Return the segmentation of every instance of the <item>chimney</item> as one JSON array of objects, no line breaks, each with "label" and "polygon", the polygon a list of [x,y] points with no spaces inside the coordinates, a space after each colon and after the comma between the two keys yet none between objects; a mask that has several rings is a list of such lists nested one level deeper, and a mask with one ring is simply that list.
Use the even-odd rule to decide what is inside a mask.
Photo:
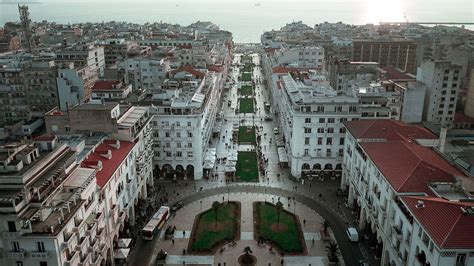
[{"label": "chimney", "polygon": [[441,153],[444,153],[446,138],[448,128],[446,127],[441,127],[441,129],[439,137],[440,138],[439,142],[439,146],[438,148]]},{"label": "chimney", "polygon": [[418,200],[416,206],[417,209],[424,208],[425,206],[423,201],[422,200]]}]

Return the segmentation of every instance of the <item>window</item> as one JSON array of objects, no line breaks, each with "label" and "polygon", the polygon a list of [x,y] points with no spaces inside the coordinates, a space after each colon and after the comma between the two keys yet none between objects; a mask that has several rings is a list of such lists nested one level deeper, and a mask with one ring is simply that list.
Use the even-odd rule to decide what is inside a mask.
[{"label": "window", "polygon": [[192,132],[188,132],[188,137],[190,138],[194,137],[193,136]]},{"label": "window", "polygon": [[466,259],[466,254],[457,254],[456,261],[456,265],[465,265]]},{"label": "window", "polygon": [[322,145],[323,141],[323,138],[318,138],[318,145]]},{"label": "window", "polygon": [[305,138],[305,145],[309,145],[310,143],[310,138]]},{"label": "window", "polygon": [[319,133],[324,133],[324,128],[318,128],[317,131]]},{"label": "window", "polygon": [[12,241],[12,247],[13,251],[17,252],[21,250],[20,247],[19,242],[17,241]]},{"label": "window", "polygon": [[309,156],[309,149],[305,149],[304,152],[304,156]]},{"label": "window", "polygon": [[188,152],[187,155],[188,158],[193,158],[193,152]]},{"label": "window", "polygon": [[171,146],[171,143],[167,142],[169,143],[165,143],[165,147],[168,148],[172,147]]},{"label": "window", "polygon": [[172,156],[171,152],[167,151],[169,152],[166,152],[166,157],[171,157]]},{"label": "window", "polygon": [[176,153],[176,157],[181,158],[182,156],[182,152],[181,151],[177,151]]},{"label": "window", "polygon": [[9,232],[17,232],[16,225],[14,221],[8,221],[8,224]]},{"label": "window", "polygon": [[357,106],[350,106],[349,108],[349,112],[357,112]]},{"label": "window", "polygon": [[177,138],[181,138],[181,132],[177,132],[176,135]]},{"label": "window", "polygon": [[338,155],[339,157],[343,157],[343,149],[339,149],[338,151]]},{"label": "window", "polygon": [[170,133],[169,132],[165,132],[165,137],[169,138],[170,137]]},{"label": "window", "polygon": [[176,126],[179,127],[180,127],[180,122],[176,122]]},{"label": "window", "polygon": [[305,123],[311,123],[311,118],[305,118]]},{"label": "window", "polygon": [[188,121],[187,124],[188,127],[191,127],[191,122]]},{"label": "window", "polygon": [[328,145],[332,145],[332,138],[327,138],[326,144]]},{"label": "window", "polygon": [[346,132],[346,128],[344,127],[342,128],[340,128],[339,132],[341,133],[345,133]]},{"label": "window", "polygon": [[325,118],[319,118],[319,123],[325,123]]},{"label": "window", "polygon": [[17,261],[15,262],[16,266],[23,266],[23,262],[21,261]]},{"label": "window", "polygon": [[47,266],[48,265],[46,261],[40,261],[40,266]]},{"label": "window", "polygon": [[178,142],[176,145],[177,145],[177,148],[181,148],[181,143]]},{"label": "window", "polygon": [[335,123],[335,118],[328,118],[328,123]]},{"label": "window", "polygon": [[334,128],[328,128],[328,133],[334,133]]},{"label": "window", "polygon": [[340,138],[339,146],[340,145],[344,145],[344,138]]},{"label": "window", "polygon": [[305,126],[304,131],[304,133],[311,133],[311,128],[306,128]]},{"label": "window", "polygon": [[331,149],[327,149],[326,152],[326,157],[331,157]]},{"label": "window", "polygon": [[188,148],[192,148],[192,143],[190,141],[187,146]]},{"label": "window", "polygon": [[37,250],[39,252],[45,252],[44,243],[45,242],[36,242]]}]

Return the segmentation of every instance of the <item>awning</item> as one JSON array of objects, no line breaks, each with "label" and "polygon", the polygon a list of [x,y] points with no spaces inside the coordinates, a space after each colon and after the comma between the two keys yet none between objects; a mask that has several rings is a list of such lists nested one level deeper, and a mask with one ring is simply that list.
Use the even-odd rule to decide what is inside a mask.
[{"label": "awning", "polygon": [[236,172],[236,167],[226,167],[225,170],[226,173],[232,172]]},{"label": "awning", "polygon": [[117,259],[127,259],[130,252],[130,249],[128,248],[121,248],[119,249],[115,249],[114,252],[114,258]]},{"label": "awning", "polygon": [[283,141],[283,137],[280,135],[279,135],[275,137],[275,140],[277,147],[283,147],[285,146]]},{"label": "awning", "polygon": [[122,238],[118,240],[117,244],[119,248],[127,248],[129,247],[132,240],[131,238]]},{"label": "awning", "polygon": [[86,224],[91,225],[94,221],[96,217],[96,213],[92,212],[86,219],[85,222]]},{"label": "awning", "polygon": [[213,169],[214,166],[214,162],[209,161],[205,161],[203,167],[205,169]]},{"label": "awning", "polygon": [[283,163],[287,163],[289,162],[288,157],[287,155],[284,147],[278,147],[278,152],[279,162]]}]

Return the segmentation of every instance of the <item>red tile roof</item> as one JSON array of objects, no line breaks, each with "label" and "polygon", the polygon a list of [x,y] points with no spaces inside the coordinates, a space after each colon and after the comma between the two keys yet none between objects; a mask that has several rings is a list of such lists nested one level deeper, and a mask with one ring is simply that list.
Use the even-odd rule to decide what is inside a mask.
[{"label": "red tile roof", "polygon": [[386,79],[389,80],[416,80],[416,78],[412,76],[411,76],[404,72],[393,67],[386,67],[382,69],[385,71],[386,71],[385,76]]},{"label": "red tile roof", "polygon": [[36,141],[52,141],[57,138],[53,135],[44,134],[44,135],[39,136],[33,139]]},{"label": "red tile roof", "polygon": [[363,142],[359,144],[370,159],[371,159],[387,180],[397,192],[424,192],[431,196],[433,194],[426,184],[433,182],[455,182],[454,176],[462,176],[462,173],[450,164],[431,149],[414,143],[399,141],[391,141],[387,142]]},{"label": "red tile roof", "polygon": [[218,65],[209,65],[208,68],[209,71],[217,72],[221,72],[223,71],[223,67]]},{"label": "red tile roof", "polygon": [[278,66],[279,67],[274,67],[272,70],[273,73],[278,74],[285,74],[293,72],[298,72],[298,69],[290,67],[286,67]]},{"label": "red tile roof", "polygon": [[195,70],[192,66],[187,65],[182,67],[181,67],[175,70],[171,71],[171,73],[173,76],[178,73],[181,72],[187,72],[197,77],[202,78],[206,75],[205,74],[199,71]]},{"label": "red tile roof", "polygon": [[459,112],[455,113],[454,123],[467,123],[474,124],[474,117],[472,117],[468,116],[463,113]]},{"label": "red tile roof", "polygon": [[121,82],[117,80],[100,80],[96,81],[92,88],[92,90],[109,90],[114,88],[114,85],[120,84]]},{"label": "red tile roof", "polygon": [[[102,169],[96,173],[96,182],[99,187],[103,188],[107,183],[113,175],[116,170],[132,150],[136,143],[125,141],[120,141],[119,147],[113,147],[116,142],[107,141],[98,146],[93,153],[90,154],[87,159],[83,161],[81,165],[88,168],[95,168],[91,166],[97,165],[97,161],[101,161],[102,165]],[[112,155],[110,159],[104,158],[104,151],[107,151],[110,150]]]},{"label": "red tile roof", "polygon": [[356,121],[352,121],[344,122],[344,124],[351,134],[357,139],[384,139],[388,141],[407,141],[415,139],[437,139],[438,137],[426,129],[420,126],[411,125],[395,120],[360,120]]},{"label": "red tile roof", "polygon": [[[413,197],[407,196],[401,198],[412,214],[422,226],[437,245],[439,247],[447,249],[470,249],[474,248],[474,221],[474,216],[463,214],[460,208],[468,206],[473,207],[474,203],[470,202],[451,202],[442,198],[432,197]],[[424,208],[415,208],[419,199],[424,202]]]}]

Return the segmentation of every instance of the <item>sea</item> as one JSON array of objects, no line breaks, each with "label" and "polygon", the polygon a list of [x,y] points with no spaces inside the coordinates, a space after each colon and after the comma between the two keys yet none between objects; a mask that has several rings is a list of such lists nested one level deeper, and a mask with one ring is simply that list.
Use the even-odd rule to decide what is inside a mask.
[{"label": "sea", "polygon": [[[132,0],[128,1],[122,0],[49,0],[37,1],[31,0],[19,2],[29,4],[30,17],[34,21],[46,20],[62,23],[114,21],[123,21],[139,23],[152,22],[165,22],[175,24],[188,25],[196,21],[210,21],[233,33],[235,41],[240,43],[259,42],[262,33],[273,29],[277,30],[286,24],[295,21],[301,21],[312,27],[316,24],[327,22],[340,22],[357,25],[371,23],[376,24],[380,22],[397,21],[422,22],[453,22],[474,23],[474,0],[452,0],[448,1],[432,0],[301,0],[297,1],[283,0],[278,1],[265,0],[261,1],[243,0],[239,1],[235,0]],[[19,21],[17,1],[11,0],[0,0],[0,26],[9,21]]]}]

